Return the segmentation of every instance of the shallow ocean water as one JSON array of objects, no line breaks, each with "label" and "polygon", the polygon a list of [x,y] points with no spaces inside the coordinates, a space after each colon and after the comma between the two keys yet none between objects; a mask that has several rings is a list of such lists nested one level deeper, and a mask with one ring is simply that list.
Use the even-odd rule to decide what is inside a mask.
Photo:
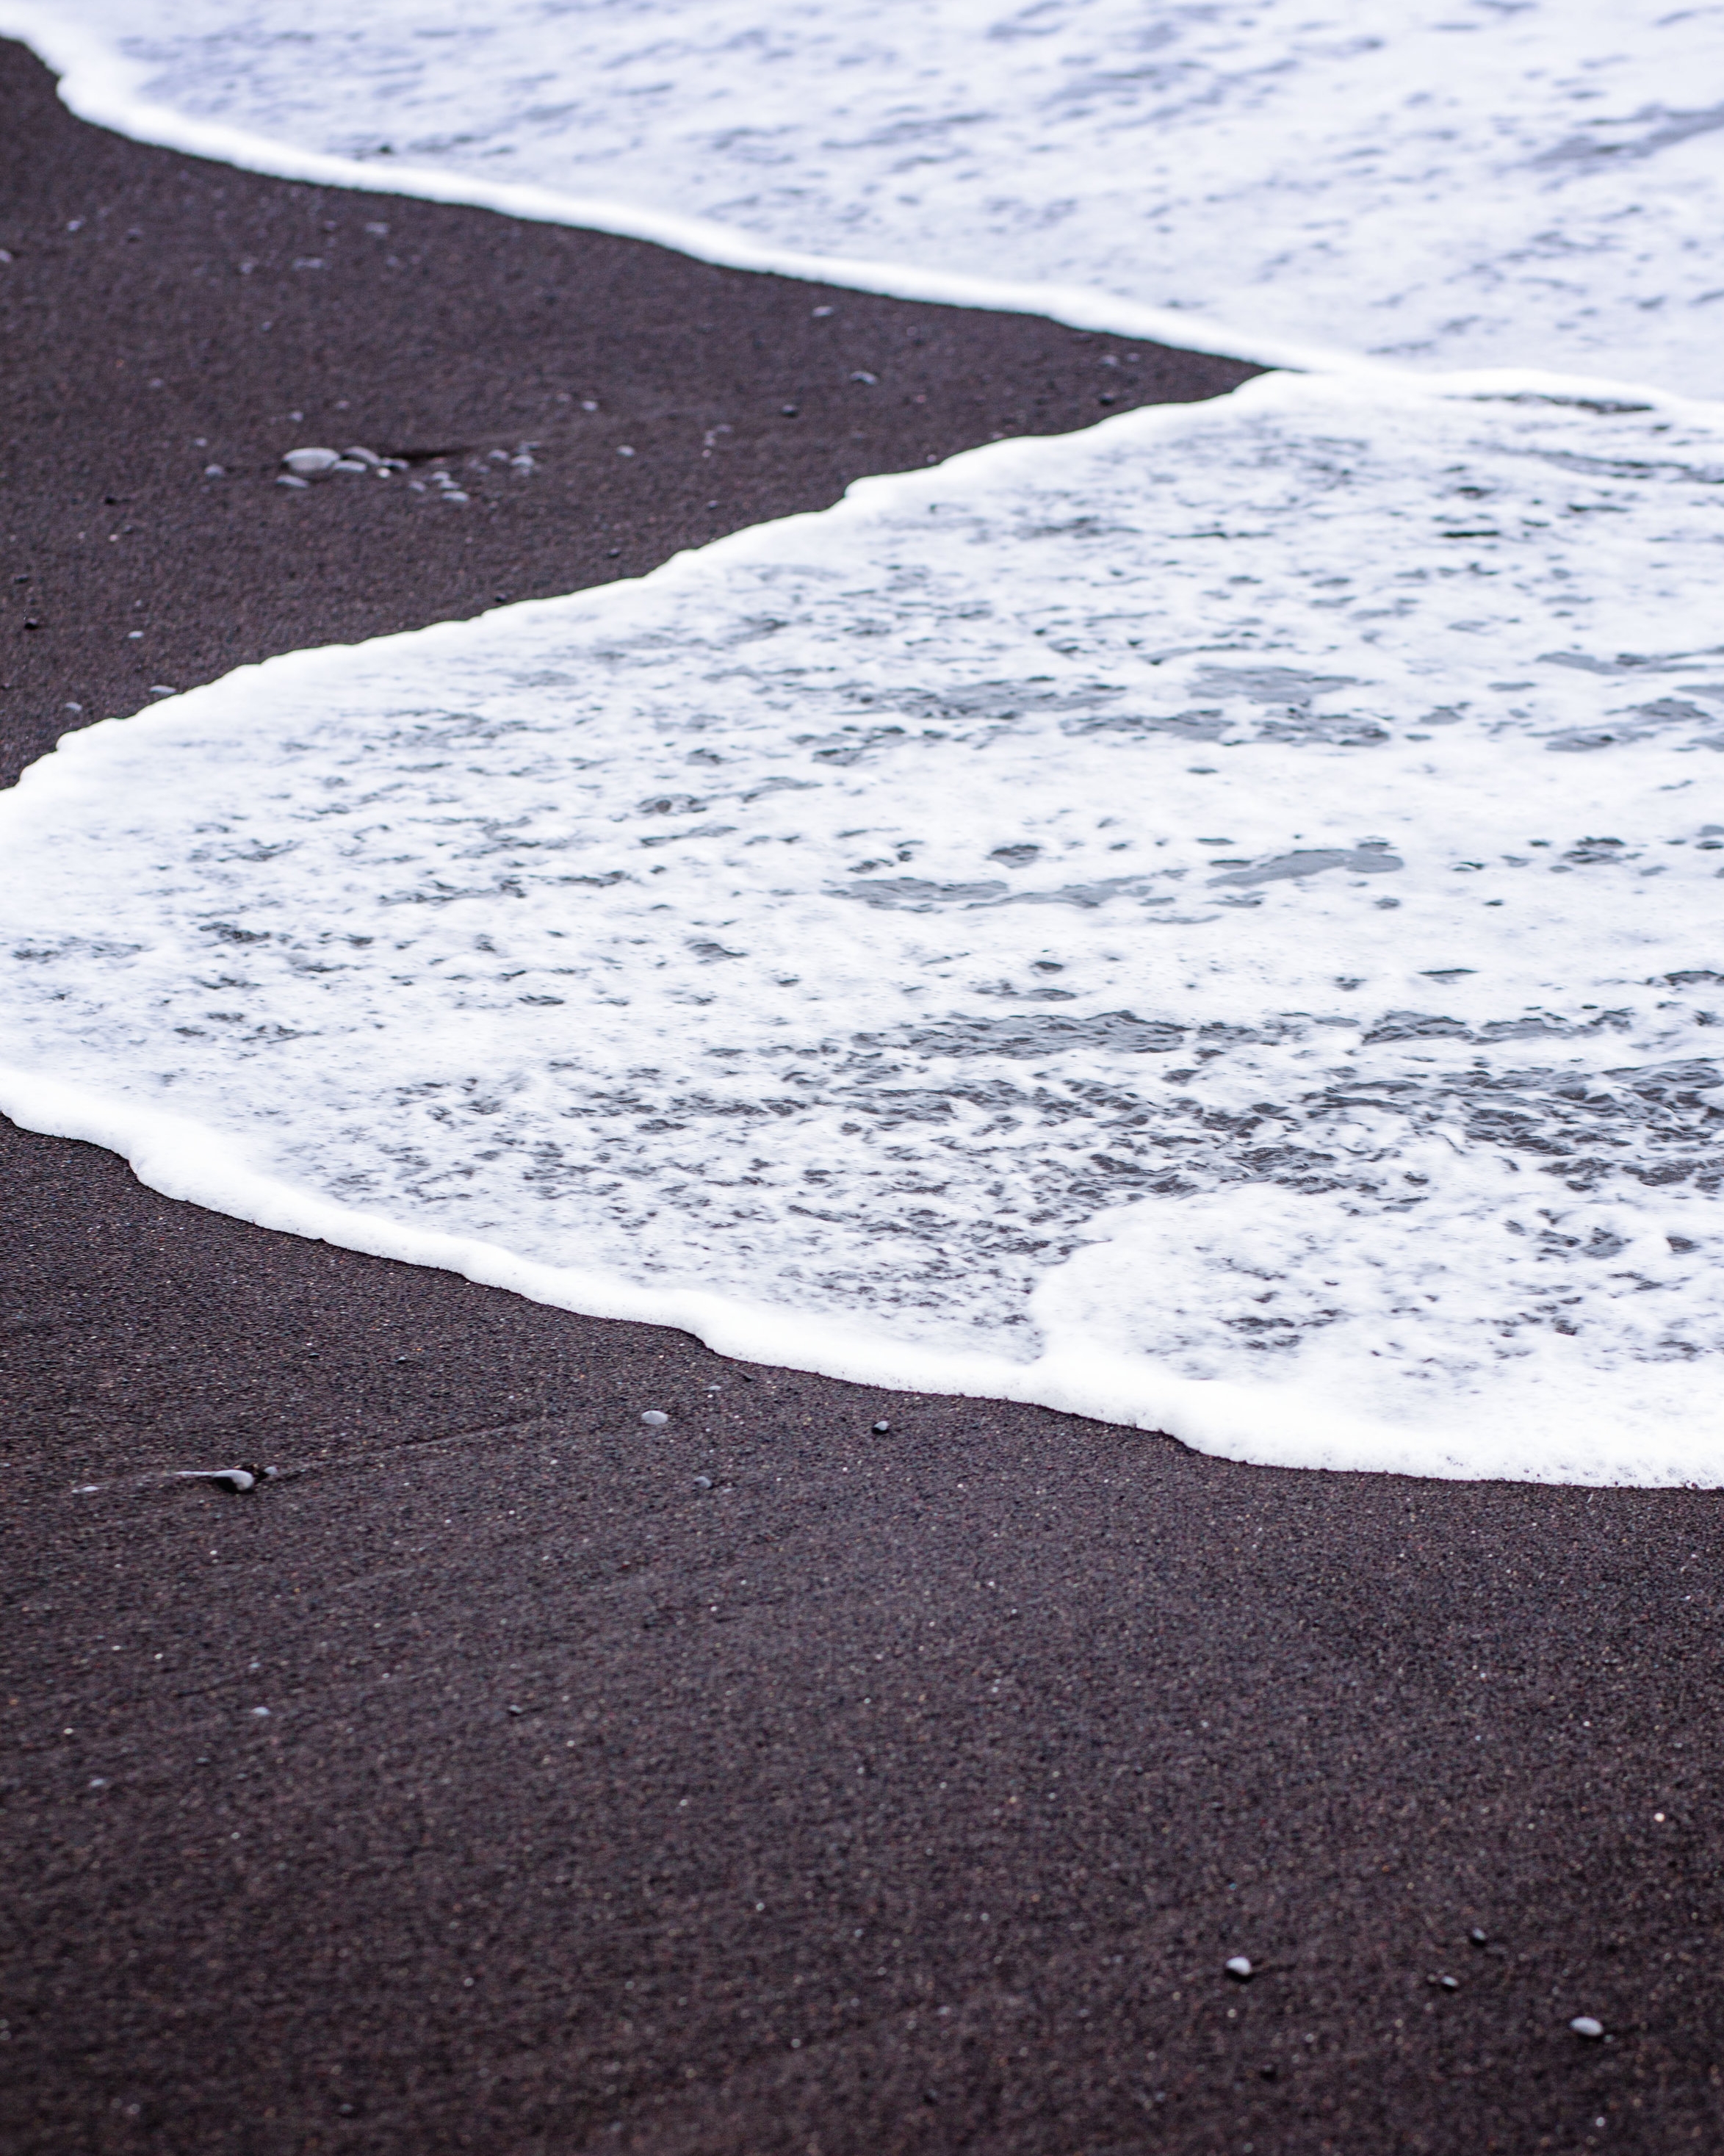
[{"label": "shallow ocean water", "polygon": [[[792,11],[739,0],[500,0],[480,11],[442,0],[297,0],[290,9],[261,0],[0,0],[0,17],[72,73],[68,95],[91,118],[287,172],[332,156],[378,185],[463,188],[475,199],[537,189],[539,213],[658,231],[697,252],[746,240],[760,262],[819,255],[859,266],[859,281],[967,297],[981,278],[1133,333],[1181,336],[1270,360],[1316,348],[1432,368],[1537,364],[1647,382],[1696,396],[1723,394],[1724,6],[1634,0],[1409,0],[1361,13],[1271,0],[817,0]],[[1160,331],[1133,310],[1168,311]]]},{"label": "shallow ocean water", "polygon": [[635,582],[357,648],[295,654],[69,738],[0,805],[0,1106],[128,1152],[148,1181],[249,1217],[468,1271],[569,1306],[687,1324],[726,1350],[880,1380],[1044,1399],[1265,1461],[1591,1481],[1716,1481],[1724,1476],[1719,1156],[1724,632],[1716,618],[1724,416],[1672,398],[1604,399],[1532,374],[1417,382],[1270,376],[1212,405],[1133,413],[1079,438],[993,446],[934,471],[862,483],[837,510],[745,532]]}]

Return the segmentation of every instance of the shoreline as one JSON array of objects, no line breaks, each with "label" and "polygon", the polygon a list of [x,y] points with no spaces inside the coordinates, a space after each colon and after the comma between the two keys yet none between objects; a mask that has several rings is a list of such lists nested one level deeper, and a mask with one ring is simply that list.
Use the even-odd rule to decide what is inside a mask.
[{"label": "shoreline", "polygon": [[[32,2150],[613,2148],[669,2150],[1445,2149],[1702,2145],[1724,2131],[1707,1967],[1720,1919],[1714,1496],[1246,1468],[1141,1433],[1002,1402],[894,1393],[724,1360],[681,1332],[572,1316],[464,1280],[274,1233],[158,1196],[95,1147],[1,1127],[13,1602],[4,2120]],[[1256,370],[1008,316],[977,316],[713,269],[634,242],[404,199],[362,205],[101,134],[66,115],[34,61],[1,47],[8,344],[22,417],[8,446],[9,622],[0,721],[7,782],[62,730],[306,643],[346,641],[638,572],[675,551],[1009,431],[1061,433],[1101,415],[1100,362],[1138,353],[1140,402],[1216,393]],[[470,512],[358,481],[277,490],[280,451],[335,430],[431,466],[535,440],[533,473],[472,480]],[[846,382],[886,341],[911,360],[888,404]],[[248,1497],[179,1476],[239,1464],[279,1471]],[[296,251],[332,220],[324,271],[295,271]]]},{"label": "shoreline", "polygon": [[1225,358],[1248,356],[1253,366],[1349,372],[1393,377],[1404,370],[1365,355],[1278,336],[1250,337],[1219,321],[1126,299],[1104,290],[921,270],[906,263],[808,254],[773,245],[710,218],[654,212],[621,201],[572,196],[535,185],[493,182],[426,166],[382,163],[299,149],[241,127],[192,118],[132,94],[131,85],[143,72],[82,31],[69,30],[37,8],[10,0],[0,10],[0,38],[18,38],[60,77],[65,105],[82,121],[121,132],[126,139],[274,179],[462,208],[644,242],[720,268],[789,278],[842,291],[937,305],[1028,315],[1075,329],[1170,345],[1179,350]]}]

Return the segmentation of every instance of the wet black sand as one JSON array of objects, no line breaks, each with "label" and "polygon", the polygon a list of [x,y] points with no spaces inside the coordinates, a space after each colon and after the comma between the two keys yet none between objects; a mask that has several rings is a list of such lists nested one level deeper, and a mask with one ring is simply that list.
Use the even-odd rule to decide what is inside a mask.
[{"label": "wet black sand", "polygon": [[[6,1754],[0,1766],[0,2145],[21,2151],[938,2152],[1665,2150],[1724,2147],[1716,1499],[1277,1473],[1203,1460],[1167,1440],[995,1404],[906,1398],[725,1363],[681,1335],[587,1321],[169,1204],[101,1152],[0,1127]],[[0,725],[9,777],[63,730],[280,649],[376,633],[639,569],[715,531],[829,501],[847,480],[1015,430],[1083,424],[1102,397],[1212,393],[1244,371],[1013,318],[930,310],[711,270],[633,244],[262,181],[114,140],[68,119],[33,61],[0,47],[0,365],[4,370]],[[368,480],[277,489],[274,459],[295,439],[468,456],[537,441],[532,475],[472,477],[466,511]],[[249,1497],[151,1476],[239,1460],[281,1471]]]}]

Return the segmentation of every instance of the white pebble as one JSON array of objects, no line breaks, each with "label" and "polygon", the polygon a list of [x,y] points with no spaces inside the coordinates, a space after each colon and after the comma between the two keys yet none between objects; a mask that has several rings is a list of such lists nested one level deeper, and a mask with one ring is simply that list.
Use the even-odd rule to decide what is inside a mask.
[{"label": "white pebble", "polygon": [[459,505],[466,504],[469,499],[468,494],[458,489],[451,488],[445,490],[443,498],[448,502]]},{"label": "white pebble", "polygon": [[308,487],[310,483],[307,480],[291,474],[284,474],[278,476],[277,483],[287,487],[303,490]]},{"label": "white pebble", "polygon": [[655,1409],[644,1411],[641,1417],[642,1422],[648,1426],[656,1428],[667,1424],[670,1419],[665,1412]]},{"label": "white pebble", "polygon": [[337,459],[330,469],[334,471],[364,475],[367,475],[372,467],[359,460],[345,457]]},{"label": "white pebble", "polygon": [[1240,1955],[1229,1958],[1224,1965],[1227,1974],[1241,1982],[1249,1981],[1253,1974],[1253,1965],[1249,1958]]},{"label": "white pebble", "polygon": [[346,449],[341,454],[344,459],[355,461],[368,468],[379,468],[384,460],[376,453],[364,446],[354,445]]},{"label": "white pebble", "polygon": [[282,460],[290,473],[302,478],[310,478],[330,470],[340,461],[337,453],[326,448],[308,447],[291,450],[285,454]]},{"label": "white pebble", "polygon": [[198,1471],[178,1471],[177,1478],[208,1482],[241,1494],[250,1491],[254,1486],[255,1478],[249,1470],[237,1467]]},{"label": "white pebble", "polygon": [[1587,2040],[1597,2040],[1603,2037],[1604,2031],[1602,2023],[1594,2017],[1588,2015],[1582,2015],[1573,2018],[1568,2025],[1573,2032]]}]

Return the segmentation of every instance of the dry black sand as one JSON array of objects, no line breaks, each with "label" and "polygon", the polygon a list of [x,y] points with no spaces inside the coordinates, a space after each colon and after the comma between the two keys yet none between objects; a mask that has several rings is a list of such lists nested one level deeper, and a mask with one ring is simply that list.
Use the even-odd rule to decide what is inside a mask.
[{"label": "dry black sand", "polygon": [[[1165,1440],[997,1404],[900,1397],[723,1362],[683,1336],[569,1317],[451,1279],[275,1235],[158,1199],[108,1154],[0,1127],[6,1754],[0,1769],[0,2144],[15,2152],[1459,2152],[1723,2148],[1717,1499],[1271,1472],[1205,1460]],[[1013,317],[960,314],[711,270],[639,245],[416,203],[280,185],[114,140],[67,118],[33,61],[0,47],[5,590],[0,706],[8,778],[63,730],[280,649],[384,631],[633,571],[733,526],[829,501],[853,475],[1099,416],[1096,398],[1212,394],[1248,371]],[[535,473],[474,480],[464,511],[372,480],[277,489],[274,459],[296,439],[465,456],[536,440]],[[281,1471],[249,1497],[159,1476],[239,1460]]]}]

